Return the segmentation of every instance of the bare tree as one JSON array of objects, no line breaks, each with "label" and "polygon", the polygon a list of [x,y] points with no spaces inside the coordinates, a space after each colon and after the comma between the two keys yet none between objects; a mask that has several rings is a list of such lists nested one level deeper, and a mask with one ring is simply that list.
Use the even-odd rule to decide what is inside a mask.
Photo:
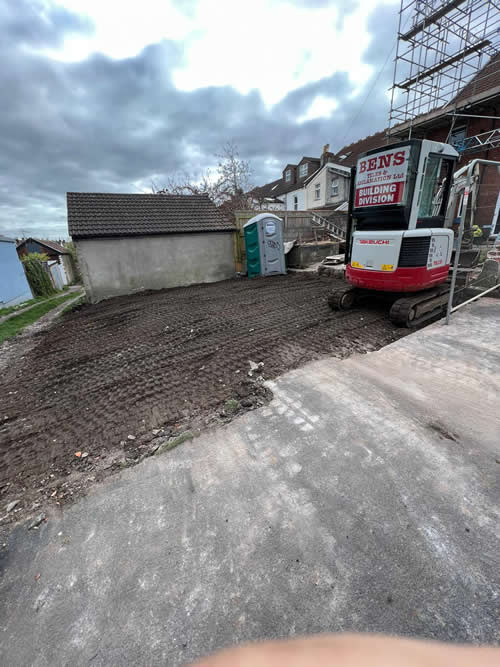
[{"label": "bare tree", "polygon": [[214,203],[229,213],[235,210],[248,207],[251,199],[247,194],[250,186],[251,169],[249,162],[240,158],[236,145],[232,142],[227,142],[222,148],[221,153],[215,155],[218,161],[215,171],[208,169],[198,174],[194,174],[184,171],[168,178],[163,188],[157,189],[152,181],[152,190],[157,194],[207,194]]}]

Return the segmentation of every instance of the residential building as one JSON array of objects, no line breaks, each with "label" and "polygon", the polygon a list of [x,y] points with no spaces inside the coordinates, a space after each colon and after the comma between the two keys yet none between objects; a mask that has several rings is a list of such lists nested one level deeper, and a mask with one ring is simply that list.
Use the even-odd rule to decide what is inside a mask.
[{"label": "residential building", "polygon": [[[335,163],[347,167],[355,167],[360,154],[387,144],[408,139],[411,133],[411,138],[423,138],[450,143],[456,148],[460,155],[458,167],[468,164],[472,159],[478,158],[500,162],[500,53],[494,57],[469,81],[449,104],[435,109],[412,120],[373,134],[341,148],[330,160]],[[475,222],[485,228],[485,235],[489,233],[500,233],[500,174],[497,169],[487,168],[483,173],[476,210]]]},{"label": "residential building", "polygon": [[[500,54],[497,54],[465,85],[454,99],[448,104],[417,117],[411,124],[411,136],[417,138],[424,138],[451,143],[460,153],[459,167],[476,158],[495,161],[500,161]],[[488,168],[483,170],[476,209],[475,222],[484,228],[488,233],[500,233],[499,211],[500,207],[500,175],[497,169]],[[395,126],[388,131],[390,141],[405,140],[410,132],[409,122]]]},{"label": "residential building", "polygon": [[349,195],[349,188],[351,168],[331,162],[326,162],[316,173],[311,176],[305,187],[306,195],[306,207],[308,210],[313,209],[334,209],[348,199]]},{"label": "residential building", "polygon": [[75,273],[71,254],[68,249],[56,242],[29,237],[19,242],[17,246],[17,251],[20,258],[29,253],[38,253],[46,255],[48,259],[48,266],[55,288],[60,290],[63,286],[73,282]]},{"label": "residential building", "polygon": [[253,188],[248,194],[248,197],[252,208],[256,209],[275,210],[284,210],[285,206],[283,195],[279,196],[277,192],[283,192],[283,180],[281,178],[262,186]]},{"label": "residential building", "polygon": [[233,277],[235,273],[234,242],[233,235],[235,228],[206,195],[67,193],[68,229],[76,248],[80,271],[89,301],[96,302],[109,297],[151,289],[160,289],[221,280]]},{"label": "residential building", "polygon": [[32,293],[24,271],[24,269],[16,250],[16,243],[15,239],[0,235],[0,308],[7,307],[19,304],[32,298]]},{"label": "residential building", "polygon": [[334,163],[348,168],[355,167],[359,156],[360,155],[368,151],[379,147],[387,143],[386,131],[383,130],[366,137],[343,147],[334,154],[332,160]]},{"label": "residential building", "polygon": [[265,208],[268,210],[306,210],[306,201],[305,184],[308,178],[319,169],[321,160],[318,158],[303,156],[298,164],[287,164],[282,171],[282,175],[280,179],[253,189],[249,194],[253,199],[254,204],[256,208]]},{"label": "residential building", "polygon": [[283,168],[282,178],[250,191],[257,202],[262,202],[262,208],[266,207],[272,210],[278,210],[297,211],[324,208],[334,208],[348,198],[350,169],[332,161],[333,155],[330,151],[327,143],[320,158],[304,156],[297,164],[288,164]]}]

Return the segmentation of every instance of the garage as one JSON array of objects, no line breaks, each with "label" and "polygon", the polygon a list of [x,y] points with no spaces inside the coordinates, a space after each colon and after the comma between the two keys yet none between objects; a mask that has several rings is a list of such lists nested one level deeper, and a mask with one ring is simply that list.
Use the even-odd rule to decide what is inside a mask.
[{"label": "garage", "polygon": [[67,196],[68,228],[76,248],[79,266],[88,300],[94,303],[110,297],[144,291],[214,282],[232,277],[234,273],[233,233],[235,229],[206,195],[118,194],[69,192]]}]

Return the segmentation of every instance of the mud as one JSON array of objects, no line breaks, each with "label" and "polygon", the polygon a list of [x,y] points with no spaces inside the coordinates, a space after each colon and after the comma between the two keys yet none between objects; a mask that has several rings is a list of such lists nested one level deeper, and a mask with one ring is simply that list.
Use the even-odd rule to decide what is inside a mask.
[{"label": "mud", "polygon": [[[375,304],[344,313],[332,312],[326,302],[332,279],[310,276],[284,276],[264,279],[243,279],[117,298],[67,314],[49,329],[38,331],[29,345],[21,338],[10,342],[9,362],[0,379],[0,520],[2,525],[58,507],[82,494],[95,482],[125,466],[132,465],[155,452],[161,444],[189,429],[202,428],[211,423],[230,419],[243,410],[255,408],[270,399],[263,382],[297,366],[326,355],[340,357],[375,350],[408,333],[395,327],[388,319],[387,306]],[[15,499],[21,502],[7,514],[6,506]]]}]

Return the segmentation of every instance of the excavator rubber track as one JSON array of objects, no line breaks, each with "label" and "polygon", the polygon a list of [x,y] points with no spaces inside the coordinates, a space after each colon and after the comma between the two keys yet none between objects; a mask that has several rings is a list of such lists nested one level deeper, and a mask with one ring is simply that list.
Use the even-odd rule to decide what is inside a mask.
[{"label": "excavator rubber track", "polygon": [[351,309],[356,303],[358,290],[350,284],[343,283],[333,288],[328,297],[328,305],[334,310],[341,310],[343,311]]},{"label": "excavator rubber track", "polygon": [[390,310],[390,318],[392,322],[399,326],[414,328],[431,319],[441,316],[448,300],[449,292],[449,287],[446,285],[440,287],[422,292],[417,295],[400,298],[395,301]]},{"label": "excavator rubber track", "polygon": [[[427,321],[438,317],[442,315],[447,304],[450,287],[446,284],[420,293],[397,298],[392,304],[389,315],[392,322],[398,326],[414,328]],[[369,297],[374,295],[369,291],[360,289],[346,283],[342,283],[332,289],[328,297],[328,304],[333,310],[346,311],[354,307],[363,301],[363,297]]]}]

